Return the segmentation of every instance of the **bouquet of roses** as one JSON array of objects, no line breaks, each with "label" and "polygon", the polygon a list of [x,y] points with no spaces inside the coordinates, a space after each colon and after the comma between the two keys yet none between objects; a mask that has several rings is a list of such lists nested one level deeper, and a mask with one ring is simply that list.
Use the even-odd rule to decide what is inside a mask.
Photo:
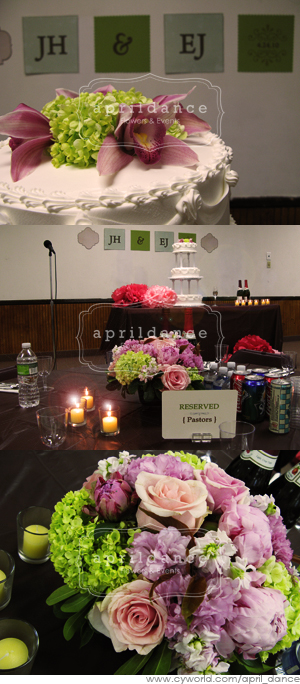
[{"label": "bouquet of roses", "polygon": [[111,296],[115,304],[112,306],[132,306],[138,304],[148,308],[167,307],[173,306],[177,300],[177,294],[170,288],[157,285],[149,287],[144,284],[128,284],[114,290]]},{"label": "bouquet of roses", "polygon": [[171,334],[167,337],[151,337],[140,340],[128,340],[122,345],[113,347],[113,360],[108,369],[108,389],[122,389],[124,397],[126,391],[131,394],[139,390],[147,403],[156,398],[160,398],[162,391],[171,390],[203,389],[203,377],[199,374],[203,367],[203,362],[198,345],[194,346],[184,338]]},{"label": "bouquet of roses", "polygon": [[47,601],[60,617],[72,613],[65,622],[64,635],[68,640],[78,628],[85,644],[96,630],[110,638],[116,651],[135,651],[134,655],[118,670],[116,674],[164,674],[176,670],[181,674],[224,674],[241,663],[250,672],[265,672],[272,666],[272,656],[300,637],[300,597],[298,576],[291,564],[293,554],[279,510],[269,496],[251,496],[244,483],[231,477],[216,465],[191,454],[169,452],[155,456],[148,454],[139,459],[123,451],[119,456],[100,461],[96,470],[77,492],[70,492],[56,505],[50,528],[51,557],[55,568],[63,577],[65,585],[53,593]]}]

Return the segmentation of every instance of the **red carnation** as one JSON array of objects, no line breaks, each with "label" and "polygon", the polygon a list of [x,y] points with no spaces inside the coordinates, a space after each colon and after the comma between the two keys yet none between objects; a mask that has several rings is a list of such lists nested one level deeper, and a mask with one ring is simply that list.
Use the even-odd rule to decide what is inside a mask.
[{"label": "red carnation", "polygon": [[239,340],[235,345],[233,349],[233,353],[241,349],[252,350],[263,352],[274,353],[273,349],[267,341],[256,335],[248,335]]}]

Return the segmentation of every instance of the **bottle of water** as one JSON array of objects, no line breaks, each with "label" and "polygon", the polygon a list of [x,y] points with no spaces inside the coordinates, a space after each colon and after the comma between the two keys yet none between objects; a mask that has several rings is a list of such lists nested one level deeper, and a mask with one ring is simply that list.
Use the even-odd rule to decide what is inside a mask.
[{"label": "bottle of water", "polygon": [[218,366],[217,362],[211,362],[210,364],[210,368],[208,372],[204,377],[204,388],[207,389],[213,389],[213,384],[217,376]]},{"label": "bottle of water", "polygon": [[227,371],[228,373],[227,367],[223,366],[220,366],[218,372],[217,376],[213,384],[213,389],[222,389],[223,385],[226,381],[227,377]]},{"label": "bottle of water", "polygon": [[222,385],[221,389],[230,389],[230,387],[231,377],[233,373],[233,369],[229,369],[227,375],[223,384]]},{"label": "bottle of water", "polygon": [[227,362],[227,368],[229,373],[229,369],[230,370],[234,371],[236,368],[236,363],[234,361],[231,361]]},{"label": "bottle of water", "polygon": [[35,407],[39,405],[39,393],[37,381],[38,381],[38,365],[37,358],[31,348],[31,343],[27,342],[22,344],[22,349],[17,358],[17,369],[19,388],[19,405],[23,408]]}]

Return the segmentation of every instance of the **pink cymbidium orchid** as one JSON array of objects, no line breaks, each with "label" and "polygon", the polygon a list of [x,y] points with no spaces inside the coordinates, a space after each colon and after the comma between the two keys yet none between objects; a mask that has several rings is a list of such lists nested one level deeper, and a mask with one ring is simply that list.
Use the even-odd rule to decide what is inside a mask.
[{"label": "pink cymbidium orchid", "polygon": [[115,173],[131,163],[135,154],[145,165],[152,165],[158,162],[165,165],[171,165],[192,166],[198,162],[198,157],[185,142],[171,135],[167,135],[167,130],[170,126],[170,118],[184,126],[188,135],[195,134],[205,131],[210,130],[210,125],[182,107],[179,101],[185,98],[189,93],[182,95],[158,96],[154,98],[152,103],[142,104],[135,104],[130,106],[124,105],[120,106],[119,120],[114,135],[107,135],[98,153],[97,164],[99,175],[107,175]]},{"label": "pink cymbidium orchid", "polygon": [[40,164],[44,155],[44,150],[51,145],[53,141],[48,118],[38,111],[24,104],[20,104],[16,109],[9,113],[0,117],[0,133],[10,136],[9,144],[12,150],[11,163],[11,176],[13,181],[17,181],[21,179],[34,171],[36,167]]}]

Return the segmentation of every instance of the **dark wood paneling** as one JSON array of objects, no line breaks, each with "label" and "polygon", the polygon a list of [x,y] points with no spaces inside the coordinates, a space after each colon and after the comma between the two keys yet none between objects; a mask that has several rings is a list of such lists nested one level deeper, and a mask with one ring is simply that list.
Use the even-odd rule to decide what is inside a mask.
[{"label": "dark wood paneling", "polygon": [[[21,304],[7,303],[0,305],[0,354],[19,354],[22,342],[30,341],[34,350],[38,353],[49,352],[52,348],[50,305],[46,303],[38,303],[30,302]],[[82,338],[82,346],[86,349],[99,349],[101,339],[93,335],[96,328],[103,338],[111,307],[110,303],[96,304],[92,302],[56,302],[55,307],[57,337],[56,344],[57,352],[69,352],[78,350],[78,343],[77,339],[80,321],[84,312],[84,322]],[[279,304],[281,310],[283,333],[284,337],[295,336],[300,336],[300,299],[279,299],[272,299],[272,304]],[[224,299],[223,302],[233,302],[232,298]]]}]

